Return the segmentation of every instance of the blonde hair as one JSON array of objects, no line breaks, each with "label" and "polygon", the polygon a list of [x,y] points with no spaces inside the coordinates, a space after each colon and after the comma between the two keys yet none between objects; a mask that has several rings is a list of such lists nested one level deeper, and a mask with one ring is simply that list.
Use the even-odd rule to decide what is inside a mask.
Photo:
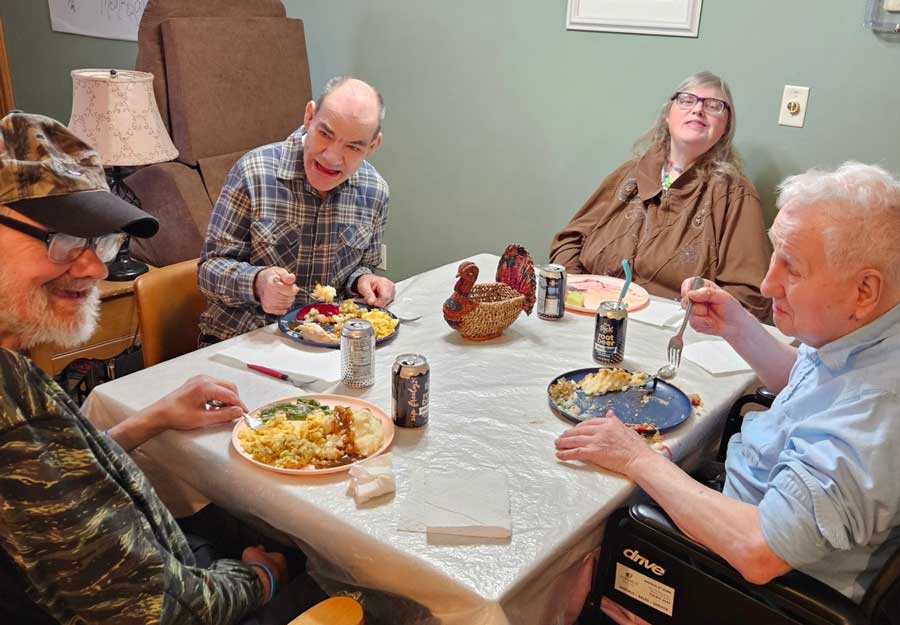
[{"label": "blonde hair", "polygon": [[[736,111],[729,86],[721,77],[708,71],[702,71],[689,76],[676,88],[675,92],[688,91],[697,87],[714,87],[719,89],[729,106],[728,120],[723,134],[719,141],[703,154],[692,167],[700,176],[710,178],[719,176],[724,177],[736,177],[742,175],[743,163],[733,144],[736,125]],[[668,152],[671,137],[668,125],[668,117],[673,101],[671,96],[661,108],[655,122],[634,144],[635,155],[639,158],[651,149],[661,146]]]}]

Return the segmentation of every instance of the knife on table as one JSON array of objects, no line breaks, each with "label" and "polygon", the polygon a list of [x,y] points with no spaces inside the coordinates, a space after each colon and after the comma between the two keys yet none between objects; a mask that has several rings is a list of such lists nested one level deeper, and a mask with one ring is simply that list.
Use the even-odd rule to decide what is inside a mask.
[{"label": "knife on table", "polygon": [[289,382],[294,385],[301,388],[318,380],[316,376],[288,373],[277,370],[257,364],[246,363],[247,368],[272,377]]}]

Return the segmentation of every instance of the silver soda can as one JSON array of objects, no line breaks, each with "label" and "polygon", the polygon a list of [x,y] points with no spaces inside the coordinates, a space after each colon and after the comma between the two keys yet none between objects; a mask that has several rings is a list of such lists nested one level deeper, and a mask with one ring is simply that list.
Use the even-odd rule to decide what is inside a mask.
[{"label": "silver soda can", "polygon": [[623,362],[627,325],[627,310],[624,304],[618,306],[616,301],[603,301],[597,309],[593,347],[593,357],[596,362],[606,365],[614,365]]},{"label": "silver soda can", "polygon": [[424,355],[408,353],[397,356],[392,368],[392,417],[395,424],[400,427],[415,428],[427,425],[429,417],[429,402],[430,368]]},{"label": "silver soda can", "polygon": [[352,387],[368,387],[374,385],[375,332],[370,322],[362,319],[349,319],[342,325],[340,346],[342,382],[346,385]]},{"label": "silver soda can", "polygon": [[554,264],[549,264],[541,267],[539,274],[537,301],[537,314],[541,319],[550,320],[556,320],[564,317],[566,290],[566,271],[564,265]]}]

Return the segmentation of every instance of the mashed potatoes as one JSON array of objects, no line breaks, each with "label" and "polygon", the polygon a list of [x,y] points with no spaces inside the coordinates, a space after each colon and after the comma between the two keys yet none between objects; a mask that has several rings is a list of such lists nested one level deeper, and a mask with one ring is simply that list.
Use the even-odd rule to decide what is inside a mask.
[{"label": "mashed potatoes", "polygon": [[641,372],[633,373],[620,369],[600,369],[595,373],[589,374],[584,377],[578,385],[586,395],[591,395],[604,394],[608,392],[623,390],[632,387],[639,386],[648,380],[647,374]]},{"label": "mashed potatoes", "polygon": [[345,465],[370,456],[378,450],[383,440],[383,423],[368,408],[336,406],[330,411],[326,408],[309,413],[304,420],[288,420],[284,414],[277,414],[255,431],[245,428],[238,433],[241,448],[256,461],[281,468],[294,469],[324,468]]},{"label": "mashed potatoes", "polygon": [[311,295],[313,299],[331,304],[334,300],[336,296],[336,289],[331,286],[324,286],[317,283]]}]

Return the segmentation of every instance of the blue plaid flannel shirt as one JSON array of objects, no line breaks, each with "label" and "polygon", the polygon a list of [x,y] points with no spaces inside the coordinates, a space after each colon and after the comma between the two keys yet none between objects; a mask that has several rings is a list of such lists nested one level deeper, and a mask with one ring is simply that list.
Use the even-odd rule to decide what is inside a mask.
[{"label": "blue plaid flannel shirt", "polygon": [[264,313],[253,292],[256,273],[270,266],[279,266],[295,274],[299,292],[295,305],[306,304],[316,283],[334,286],[345,295],[352,295],[350,289],[357,278],[372,271],[381,261],[381,245],[388,212],[388,185],[371,164],[364,160],[356,172],[322,199],[308,183],[303,166],[303,138],[306,130],[301,127],[285,140],[257,148],[244,155],[231,170],[212,213],[200,260],[198,283],[209,303],[200,320],[201,333],[226,339],[277,321],[278,317]]}]

